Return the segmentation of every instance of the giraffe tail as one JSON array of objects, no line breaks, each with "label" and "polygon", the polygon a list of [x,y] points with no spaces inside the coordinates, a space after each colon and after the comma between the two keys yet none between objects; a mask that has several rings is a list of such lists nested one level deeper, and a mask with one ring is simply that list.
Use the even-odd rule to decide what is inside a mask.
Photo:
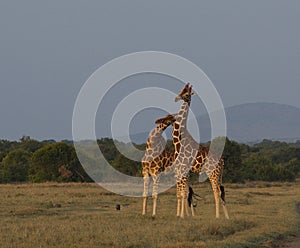
[{"label": "giraffe tail", "polygon": [[193,199],[197,200],[201,200],[204,198],[194,192],[192,188],[192,187],[189,186],[188,202],[188,206],[191,207],[192,203],[194,208],[195,206],[196,208],[197,204],[196,202],[193,202]]},{"label": "giraffe tail", "polygon": [[222,184],[223,173],[224,165],[224,160],[222,157],[220,161],[222,165],[221,166],[221,171],[219,180],[220,186],[220,192],[221,192],[220,196],[222,200],[225,204],[226,200],[225,202],[225,189],[223,185]]},{"label": "giraffe tail", "polygon": [[220,184],[222,184],[223,175],[224,167],[225,162],[223,158],[220,159],[221,167],[220,177],[219,180]]},{"label": "giraffe tail", "polygon": [[225,199],[225,189],[223,185],[220,185],[221,196],[220,194],[220,196],[223,202],[225,203],[226,202]]},{"label": "giraffe tail", "polygon": [[194,192],[191,186],[189,186],[188,201],[188,206],[191,207],[193,195],[194,195]]}]

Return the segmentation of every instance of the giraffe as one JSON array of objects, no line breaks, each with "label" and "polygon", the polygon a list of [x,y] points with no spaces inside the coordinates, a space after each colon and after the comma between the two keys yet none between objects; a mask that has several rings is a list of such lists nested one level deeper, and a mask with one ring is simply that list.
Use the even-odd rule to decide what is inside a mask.
[{"label": "giraffe", "polygon": [[161,172],[166,171],[171,168],[171,166],[174,160],[174,152],[165,149],[165,144],[166,144],[165,140],[162,136],[162,134],[167,127],[173,123],[167,120],[163,123],[161,123],[155,127],[149,136],[146,145],[146,150],[144,155],[142,159],[142,173],[144,182],[143,203],[143,207],[142,214],[145,215],[146,213],[147,200],[149,185],[149,176],[151,176],[153,181],[153,188],[152,192],[153,204],[153,208],[152,217],[155,217],[156,213],[157,199],[157,191],[160,174]]},{"label": "giraffe", "polygon": [[[194,95],[192,88],[187,84],[174,101],[183,100],[178,114],[174,116],[175,120],[172,124],[173,130],[173,142],[175,149],[175,159],[174,164],[177,186],[177,197],[178,201],[177,206],[177,216],[184,217],[184,206],[187,210],[187,203],[186,199],[188,194],[188,189],[187,185],[188,179],[188,172],[191,171],[195,173],[199,173],[205,171],[211,183],[214,195],[216,208],[216,218],[219,218],[219,203],[221,198],[224,213],[226,218],[229,219],[225,199],[225,193],[224,186],[221,185],[224,162],[223,158],[219,159],[216,155],[209,151],[209,148],[198,144],[193,138],[186,128],[186,121],[189,107],[191,100],[191,96]],[[163,123],[170,119],[170,115],[156,121],[156,123]],[[181,207],[181,213],[179,212]],[[192,213],[193,215],[193,208]]]},{"label": "giraffe", "polygon": [[[181,99],[183,100],[178,113],[176,116],[176,121],[172,124],[173,128],[173,132],[172,135],[175,151],[174,170],[176,179],[177,195],[177,215],[184,219],[184,208],[186,209],[186,213],[188,216],[188,200],[187,202],[188,194],[188,186],[189,168],[189,164],[193,161],[190,161],[181,154],[184,150],[185,146],[183,143],[185,136],[186,131],[186,126],[188,114],[191,101],[191,97],[194,93],[191,87],[188,82],[175,99],[175,103]],[[192,210],[192,215],[194,215],[193,206],[191,206]],[[179,212],[181,208],[181,213]]]},{"label": "giraffe", "polygon": [[[159,125],[163,124],[167,126],[172,125],[173,127],[173,125],[176,120],[176,118],[177,114],[169,114],[165,117],[157,120],[154,123]],[[168,155],[172,156],[164,167],[168,170],[174,170],[173,164],[176,157],[179,152],[179,148],[178,148],[176,153],[176,148],[175,147],[175,151],[170,153],[170,152],[168,152],[169,154]],[[178,199],[180,196],[180,185],[181,184],[177,183],[177,193]],[[193,204],[189,204],[189,207],[190,205],[192,215],[194,216],[194,213]],[[186,205],[185,211],[186,209],[186,214],[189,215],[188,209],[188,205]],[[192,191],[191,193],[192,188],[191,191],[189,186],[189,195],[190,193],[193,198],[194,196]],[[144,197],[144,206],[146,205],[145,201],[146,201]],[[177,216],[179,216],[179,215],[177,212]],[[178,202],[178,206],[180,206],[179,204]],[[145,209],[145,208],[146,207],[142,208]],[[174,131],[174,128],[173,129]],[[174,135],[173,136],[174,138]],[[173,142],[174,144],[174,141]],[[146,193],[147,195],[147,192]]]},{"label": "giraffe", "polygon": [[[192,87],[187,83],[175,100],[176,102],[180,99],[184,99],[179,110],[178,114],[174,115],[169,115],[163,118],[156,120],[156,124],[168,122],[172,122],[173,131],[172,136],[174,147],[174,161],[173,165],[174,169],[176,182],[177,202],[177,217],[184,217],[184,207],[187,215],[189,215],[188,210],[188,203],[187,199],[188,193],[188,189],[187,185],[188,181],[188,175],[189,169],[187,161],[182,161],[182,156],[178,157],[181,151],[181,137],[186,129],[186,125],[189,108],[191,100],[191,96],[195,94],[192,91]],[[192,207],[192,215],[195,215]],[[181,213],[179,212],[181,208]]]}]

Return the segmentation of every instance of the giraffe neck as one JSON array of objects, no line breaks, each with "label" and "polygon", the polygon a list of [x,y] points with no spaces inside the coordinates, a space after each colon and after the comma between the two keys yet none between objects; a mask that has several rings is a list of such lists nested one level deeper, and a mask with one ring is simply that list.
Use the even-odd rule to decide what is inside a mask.
[{"label": "giraffe neck", "polygon": [[187,102],[183,101],[181,105],[176,119],[180,126],[181,127],[186,128],[186,126],[188,115],[190,103],[190,101]]},{"label": "giraffe neck", "polygon": [[180,127],[178,122],[176,120],[172,125],[173,130],[172,137],[174,147],[174,151],[175,157],[176,158],[179,153],[180,147]]},{"label": "giraffe neck", "polygon": [[190,103],[190,101],[188,102],[183,101],[181,105],[178,113],[176,117],[176,121],[172,124],[173,130],[172,137],[174,146],[175,154],[175,156],[176,158],[179,153],[180,147],[181,146],[180,142],[181,140],[181,136],[186,130],[186,125],[188,114]]},{"label": "giraffe neck", "polygon": [[163,131],[168,127],[168,125],[161,123],[153,129],[148,139],[146,145],[146,150],[154,148],[158,145],[166,143],[165,142],[164,138],[162,136]]}]

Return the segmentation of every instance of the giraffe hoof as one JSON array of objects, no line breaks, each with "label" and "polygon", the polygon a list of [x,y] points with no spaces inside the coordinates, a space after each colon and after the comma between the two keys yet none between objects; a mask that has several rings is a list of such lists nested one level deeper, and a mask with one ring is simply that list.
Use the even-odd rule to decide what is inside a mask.
[{"label": "giraffe hoof", "polygon": [[154,220],[156,216],[154,215],[152,215],[152,219]]}]

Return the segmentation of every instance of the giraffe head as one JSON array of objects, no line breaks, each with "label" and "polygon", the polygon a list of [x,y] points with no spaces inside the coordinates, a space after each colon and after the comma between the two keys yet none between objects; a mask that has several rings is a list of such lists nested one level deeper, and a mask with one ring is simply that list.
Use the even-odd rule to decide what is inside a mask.
[{"label": "giraffe head", "polygon": [[168,126],[173,124],[176,120],[175,118],[176,118],[174,114],[169,114],[163,118],[157,119],[155,122],[155,124],[164,124]]},{"label": "giraffe head", "polygon": [[192,86],[188,85],[190,84],[188,82],[183,89],[181,91],[177,97],[175,98],[175,102],[180,101],[178,100],[182,100],[186,102],[190,102],[191,98],[191,96],[195,95],[195,94],[192,90]]}]

